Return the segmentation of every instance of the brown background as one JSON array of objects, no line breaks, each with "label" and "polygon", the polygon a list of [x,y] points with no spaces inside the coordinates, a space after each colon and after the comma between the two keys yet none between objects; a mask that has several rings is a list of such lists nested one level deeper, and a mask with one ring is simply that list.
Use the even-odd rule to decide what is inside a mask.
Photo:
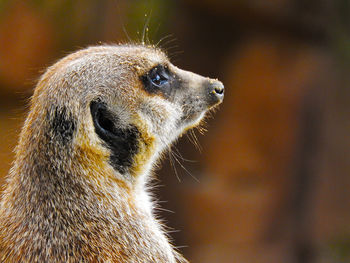
[{"label": "brown background", "polygon": [[164,209],[177,212],[158,211],[172,229],[171,235],[181,251],[194,262],[250,263],[279,262],[307,263],[350,262],[350,132],[350,91],[349,87],[350,43],[350,2],[343,0],[277,0],[269,1],[247,0],[168,0],[131,1],[123,0],[39,0],[17,1],[1,0],[0,8],[0,185],[10,167],[14,148],[25,115],[27,103],[37,79],[45,68],[69,52],[92,44],[140,41],[144,25],[149,24],[148,39],[154,43],[165,37],[161,44],[176,65],[195,72],[222,80],[226,88],[225,101],[213,119],[207,121],[205,137],[196,132],[201,146],[201,152],[191,142],[193,138],[182,138],[173,150],[177,156],[180,151],[183,157],[194,161],[180,160],[181,165],[175,164],[176,173],[167,158],[157,173],[161,181],[156,191]]}]

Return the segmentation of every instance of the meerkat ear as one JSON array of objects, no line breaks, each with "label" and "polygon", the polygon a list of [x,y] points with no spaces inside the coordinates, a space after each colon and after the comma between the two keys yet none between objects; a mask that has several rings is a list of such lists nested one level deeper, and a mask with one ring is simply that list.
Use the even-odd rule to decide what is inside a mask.
[{"label": "meerkat ear", "polygon": [[138,151],[138,142],[140,134],[136,126],[132,125],[128,125],[127,127],[123,127],[117,116],[113,115],[113,113],[107,109],[106,104],[98,100],[91,102],[90,109],[95,130],[98,136],[104,141],[106,146],[111,150],[110,163],[114,168],[122,174],[126,173],[128,169],[133,163],[133,157]]},{"label": "meerkat ear", "polygon": [[102,103],[98,101],[93,101],[90,106],[92,117],[94,124],[96,133],[101,137],[105,137],[106,139],[115,137],[116,136],[116,132],[115,125],[112,121],[113,117],[107,109],[105,105],[105,104]]}]

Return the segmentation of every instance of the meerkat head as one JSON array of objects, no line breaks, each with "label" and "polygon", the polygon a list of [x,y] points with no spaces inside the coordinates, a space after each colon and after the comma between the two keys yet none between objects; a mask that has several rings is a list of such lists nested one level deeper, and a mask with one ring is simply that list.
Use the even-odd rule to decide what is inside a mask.
[{"label": "meerkat head", "polygon": [[[224,88],[221,82],[186,71],[180,69],[170,63],[166,55],[159,48],[129,45],[119,46],[108,46],[92,47],[72,54],[64,58],[48,69],[39,82],[32,99],[32,109],[28,119],[28,125],[35,122],[47,123],[43,130],[49,134],[50,140],[56,143],[56,149],[70,149],[72,158],[78,158],[77,152],[92,160],[100,160],[100,165],[111,167],[120,175],[132,178],[150,168],[152,163],[162,151],[188,129],[196,126],[201,120],[207,111],[222,102],[224,95]],[[49,121],[37,121],[45,119]]]}]

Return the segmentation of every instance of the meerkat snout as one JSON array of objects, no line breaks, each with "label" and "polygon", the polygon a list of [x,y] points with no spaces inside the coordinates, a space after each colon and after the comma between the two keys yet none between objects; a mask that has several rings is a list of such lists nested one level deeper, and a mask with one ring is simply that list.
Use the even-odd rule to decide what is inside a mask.
[{"label": "meerkat snout", "polygon": [[13,166],[8,175],[7,184],[0,203],[0,262],[7,262],[159,262],[187,262],[170,244],[161,224],[154,215],[152,202],[147,185],[153,165],[163,151],[171,145],[185,131],[198,125],[208,111],[223,101],[224,87],[220,81],[203,77],[188,71],[184,71],[171,64],[166,55],[159,49],[140,45],[113,45],[87,48],[67,56],[49,68],[39,81],[31,100],[30,111],[21,132]]},{"label": "meerkat snout", "polygon": [[214,105],[223,101],[224,95],[224,87],[222,83],[218,81],[209,81],[210,84],[208,90],[209,95],[211,98],[211,100]]}]

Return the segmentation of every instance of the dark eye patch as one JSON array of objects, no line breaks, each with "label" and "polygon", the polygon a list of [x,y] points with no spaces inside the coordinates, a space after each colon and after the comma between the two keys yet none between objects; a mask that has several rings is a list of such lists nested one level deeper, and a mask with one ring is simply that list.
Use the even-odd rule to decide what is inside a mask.
[{"label": "dark eye patch", "polygon": [[145,89],[151,94],[160,93],[168,95],[170,94],[171,85],[173,81],[173,77],[170,73],[168,67],[167,67],[163,65],[157,65],[142,76],[141,75],[141,80],[143,83]]}]

